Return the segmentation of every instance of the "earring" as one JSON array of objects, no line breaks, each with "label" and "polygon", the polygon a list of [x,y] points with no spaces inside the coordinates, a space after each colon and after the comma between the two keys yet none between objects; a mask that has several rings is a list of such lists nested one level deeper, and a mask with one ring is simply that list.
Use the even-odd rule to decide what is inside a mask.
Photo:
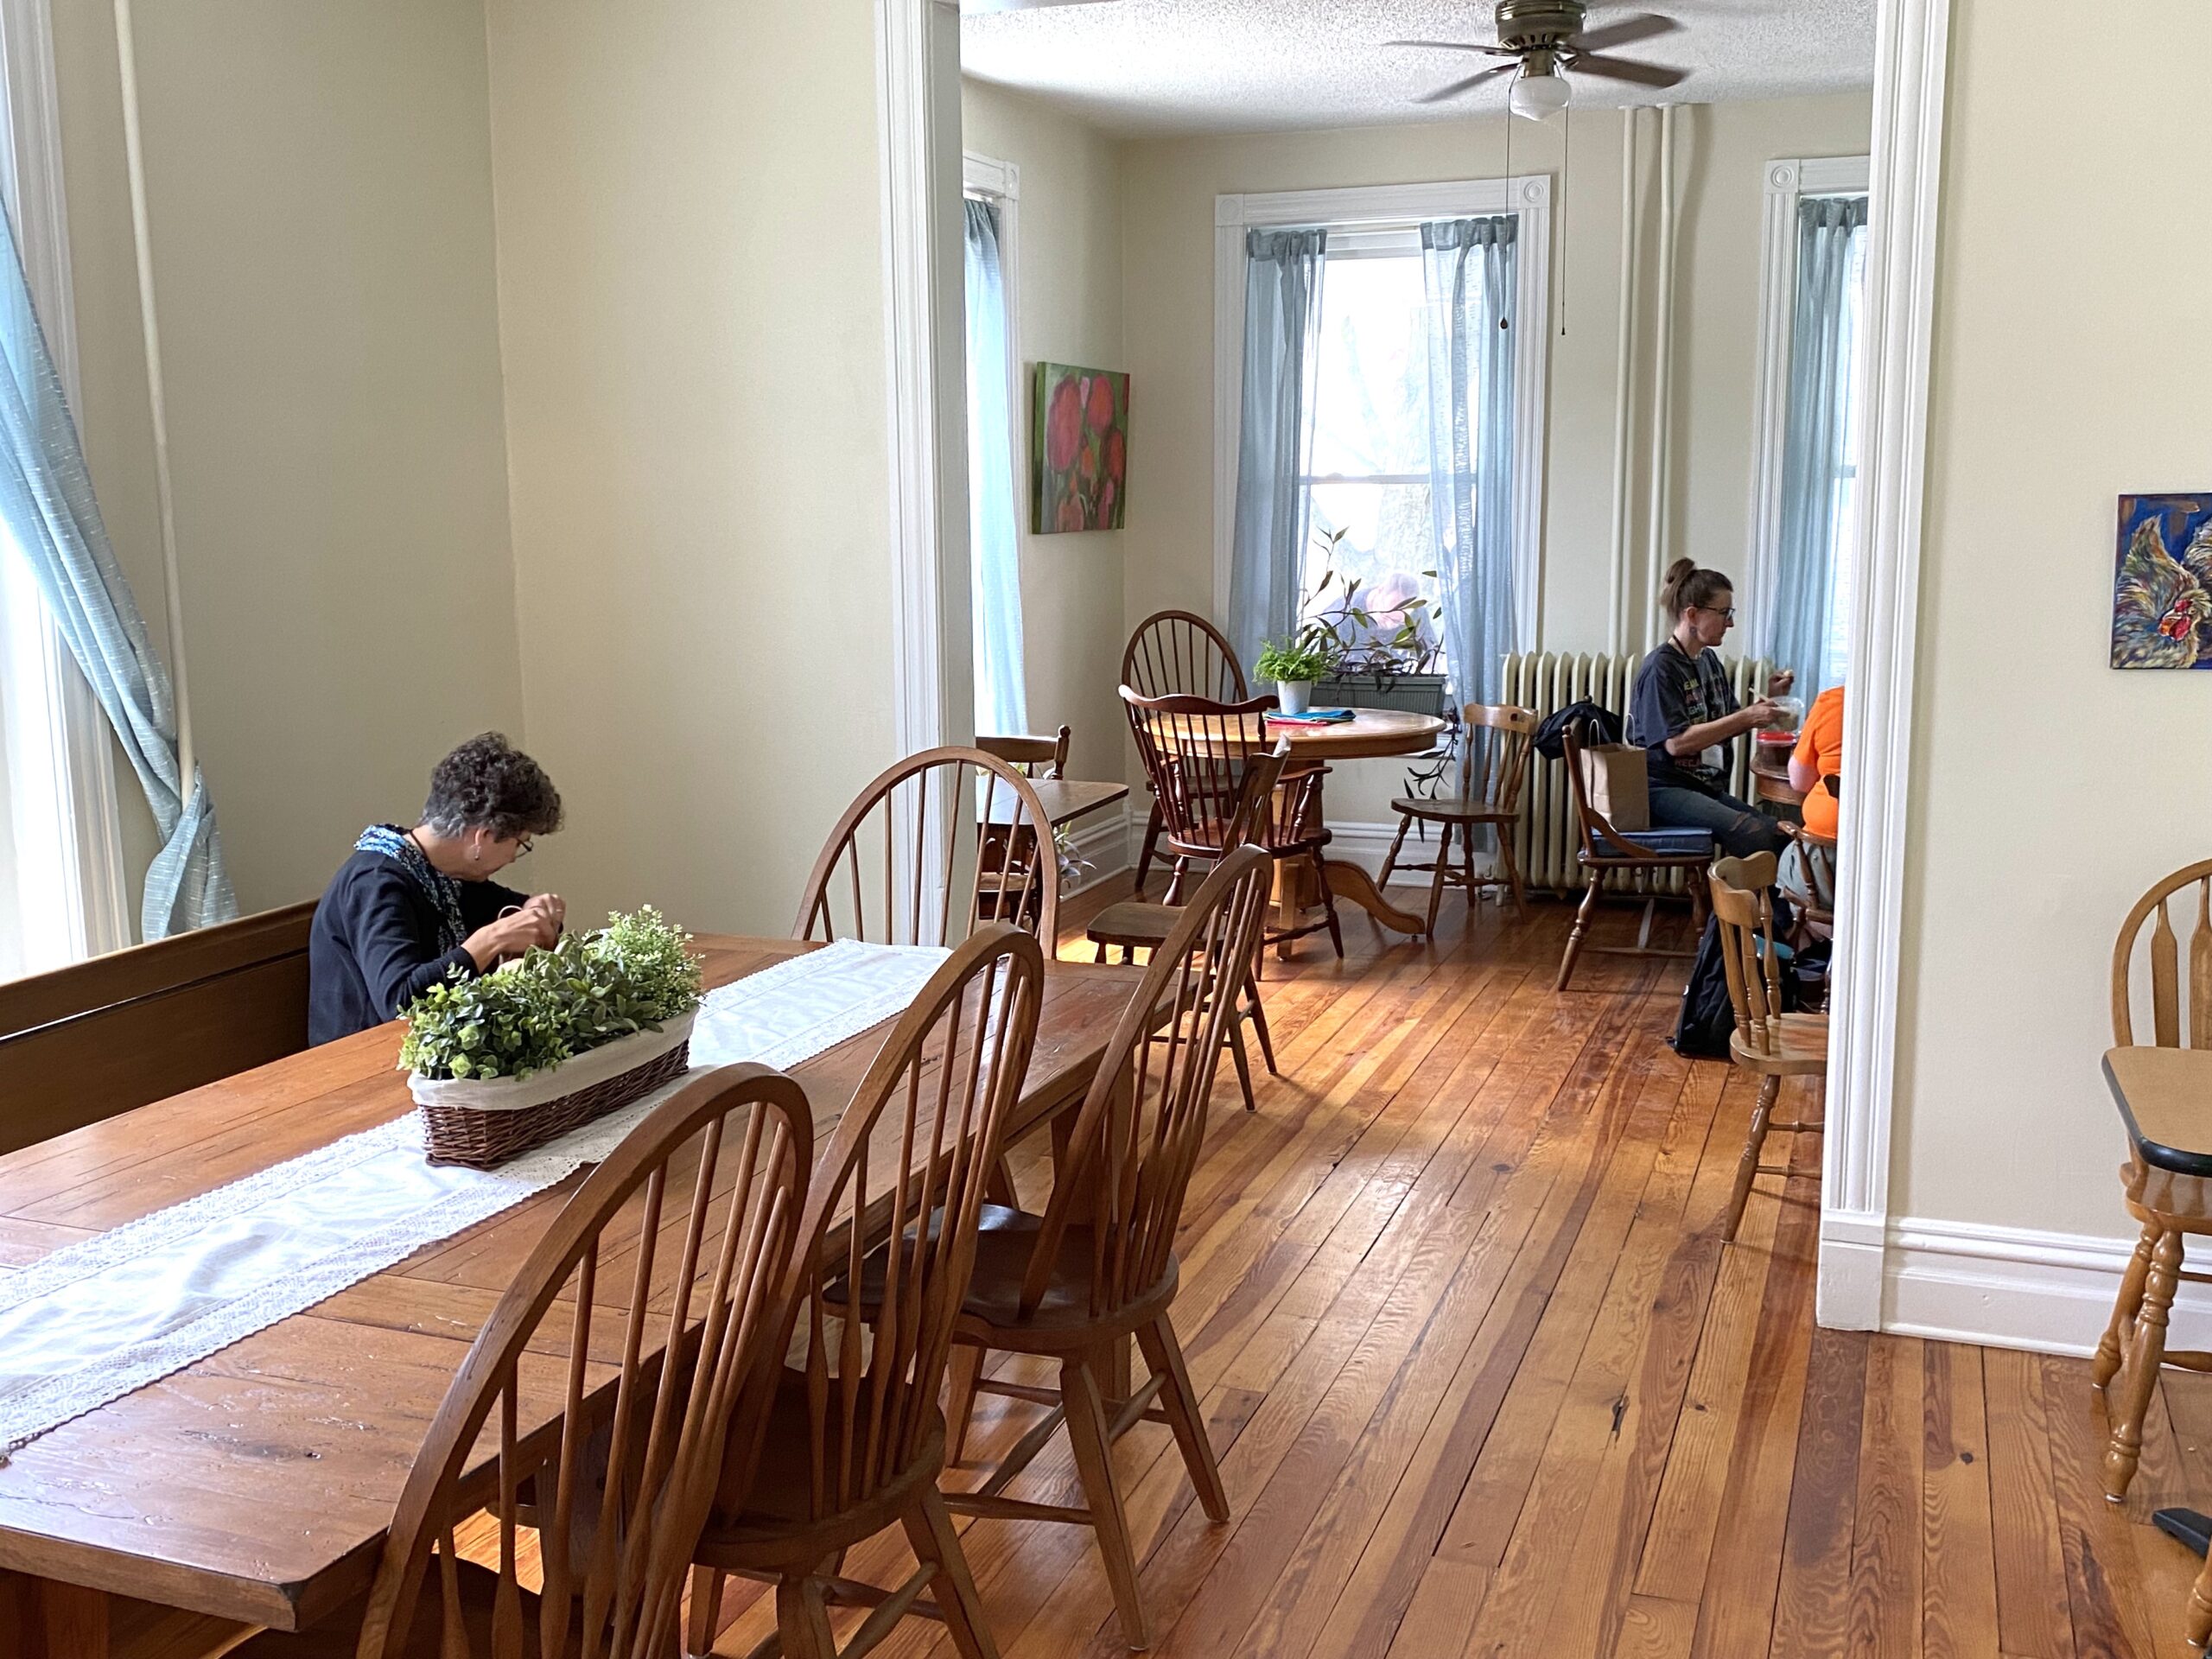
[{"label": "earring", "polygon": [[472,861],[481,862],[482,851],[480,843],[472,843],[469,854]]}]

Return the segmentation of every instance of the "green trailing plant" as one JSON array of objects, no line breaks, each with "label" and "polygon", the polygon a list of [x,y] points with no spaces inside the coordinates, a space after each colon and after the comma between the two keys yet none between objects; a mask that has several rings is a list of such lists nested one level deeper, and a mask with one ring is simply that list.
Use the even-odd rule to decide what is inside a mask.
[{"label": "green trailing plant", "polygon": [[647,906],[628,914],[612,914],[606,928],[564,937],[551,949],[534,949],[493,971],[474,978],[460,974],[428,989],[410,1005],[399,1065],[429,1079],[523,1077],[637,1032],[654,1029],[696,1008],[701,1000],[701,970],[688,934]]},{"label": "green trailing plant", "polygon": [[[1324,573],[1312,592],[1300,597],[1300,614],[1306,618],[1294,643],[1327,656],[1333,676],[1367,675],[1381,679],[1433,671],[1440,649],[1429,625],[1434,620],[1430,600],[1415,594],[1391,610],[1399,625],[1386,636],[1379,636],[1376,613],[1357,601],[1372,586],[1351,574],[1338,574],[1338,556],[1346,531],[1339,529],[1325,536]],[[1420,574],[1433,580],[1437,572],[1425,569]]]}]

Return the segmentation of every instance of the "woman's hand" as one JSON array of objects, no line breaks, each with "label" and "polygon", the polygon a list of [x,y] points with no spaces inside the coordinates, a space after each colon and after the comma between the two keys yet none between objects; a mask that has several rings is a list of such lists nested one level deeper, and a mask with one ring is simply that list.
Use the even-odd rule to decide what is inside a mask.
[{"label": "woman's hand", "polygon": [[558,894],[541,893],[531,897],[522,907],[523,911],[537,912],[550,922],[550,934],[538,942],[549,948],[556,942],[564,927],[565,913],[565,902]]},{"label": "woman's hand", "polygon": [[1790,669],[1784,669],[1770,677],[1768,684],[1767,694],[1770,698],[1785,696],[1795,683],[1795,671]]},{"label": "woman's hand", "polygon": [[486,971],[504,959],[522,955],[534,946],[550,947],[559,938],[559,925],[543,907],[534,904],[511,911],[472,933],[462,943],[480,972]]},{"label": "woman's hand", "polygon": [[1783,722],[1783,714],[1771,700],[1762,698],[1745,706],[1738,713],[1744,722],[1742,729],[1747,731],[1779,727]]}]

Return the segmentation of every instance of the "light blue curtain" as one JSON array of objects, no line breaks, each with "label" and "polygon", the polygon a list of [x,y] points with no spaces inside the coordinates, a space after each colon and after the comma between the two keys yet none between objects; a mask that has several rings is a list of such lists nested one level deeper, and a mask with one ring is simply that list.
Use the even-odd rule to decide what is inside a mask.
[{"label": "light blue curtain", "polygon": [[1304,484],[1312,440],[1310,410],[1319,361],[1326,234],[1325,230],[1249,231],[1241,426],[1228,635],[1248,671],[1263,639],[1287,638],[1297,630],[1300,580],[1308,531],[1307,497]]},{"label": "light blue curtain", "polygon": [[1517,219],[1509,216],[1428,222],[1421,226],[1428,327],[1431,498],[1447,658],[1458,702],[1499,702],[1503,656],[1521,648],[1515,592],[1513,484],[1515,459],[1517,260]]},{"label": "light blue curtain", "polygon": [[1776,561],[1774,602],[1767,607],[1764,654],[1778,666],[1796,669],[1796,693],[1808,699],[1841,679],[1834,619],[1840,524],[1846,494],[1853,398],[1857,285],[1861,278],[1867,199],[1856,197],[1807,197],[1798,205],[1796,289],[1785,421],[1780,531]]},{"label": "light blue curtain", "polygon": [[75,428],[33,306],[11,224],[0,213],[8,244],[0,289],[0,518],[25,558],[71,654],[86,676],[144,791],[163,842],[147,874],[141,925],[146,941],[236,917],[236,899],[222,860],[213,808],[197,767],[188,794],[181,781],[175,711],[168,671],[150,645],[144,622],[113,553],[97,507]]},{"label": "light blue curtain", "polygon": [[980,734],[1019,734],[1027,731],[1020,567],[1014,458],[1008,310],[1004,281],[1000,207],[989,200],[967,197],[965,204],[966,360],[976,730]]}]

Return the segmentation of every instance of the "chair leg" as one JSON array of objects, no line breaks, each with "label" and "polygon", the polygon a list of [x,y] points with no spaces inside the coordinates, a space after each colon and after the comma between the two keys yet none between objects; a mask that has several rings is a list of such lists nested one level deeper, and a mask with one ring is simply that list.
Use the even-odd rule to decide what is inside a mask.
[{"label": "chair leg", "polygon": [[1097,963],[1103,963],[1107,961],[1108,946],[1103,942],[1096,942],[1094,962]]},{"label": "chair leg", "polygon": [[1395,864],[1413,820],[1411,814],[1401,812],[1400,823],[1376,881],[1378,890],[1387,887],[1395,868]]},{"label": "chair leg", "polygon": [[963,1659],[997,1659],[997,1653],[971,1573],[941,1493],[931,1484],[918,1488],[916,1504],[901,1517],[910,1546],[918,1560],[932,1563],[938,1570],[932,1583],[935,1604],[944,1618],[955,1649]]},{"label": "chair leg", "polygon": [[1498,825],[1496,831],[1499,858],[1504,868],[1516,916],[1525,920],[1527,914],[1524,887],[1513,844],[1512,826]]},{"label": "chair leg", "polygon": [[1427,936],[1433,941],[1449,866],[1451,845],[1453,825],[1448,819],[1439,825],[1439,844],[1435,850],[1430,895],[1427,915]]},{"label": "chair leg", "polygon": [[690,1574],[690,1600],[687,1614],[684,1653],[692,1659],[704,1659],[719,1633],[719,1614],[726,1576],[721,1570],[695,1565]]},{"label": "chair leg", "polygon": [[1166,1314],[1138,1329],[1136,1338],[1152,1373],[1166,1378],[1160,1396],[1203,1509],[1211,1520],[1220,1524],[1230,1519],[1230,1510],[1215,1457],[1180,1348]]},{"label": "chair leg", "polygon": [[1084,1355],[1062,1362],[1062,1394],[1066,1410],[1066,1422],[1078,1472],[1127,1645],[1135,1649],[1149,1647],[1149,1637],[1127,1522],[1113,1471],[1108,1427],[1097,1376],[1092,1366],[1104,1357]]},{"label": "chair leg", "polygon": [[1557,993],[1567,988],[1598,903],[1603,873],[1592,869],[1589,875],[1586,895],[1580,907],[1566,947],[1554,988]]},{"label": "chair leg", "polygon": [[1280,1075],[1262,1001],[1260,995],[1256,968],[1248,969],[1245,988],[1248,1002],[1247,1012],[1252,1024],[1266,1070],[1272,1075]]},{"label": "chair leg", "polygon": [[778,1582],[775,1592],[779,1630],[784,1659],[838,1659],[836,1646],[827,1613],[825,1587],[821,1579],[814,1574],[787,1575]]},{"label": "chair leg", "polygon": [[1135,896],[1141,900],[1150,868],[1156,853],[1157,843],[1163,829],[1163,820],[1158,798],[1154,796],[1151,802],[1147,824],[1144,833],[1135,876]]},{"label": "chair leg", "polygon": [[2160,1230],[2156,1222],[2145,1222],[2126,1269],[2111,1319],[2096,1351],[2093,1364],[2093,1385],[2101,1394],[2120,1370],[2124,1347],[2129,1338],[2143,1298],[2145,1285]]},{"label": "chair leg", "polygon": [[2189,1602],[2185,1624],[2185,1638],[2188,1647],[2194,1651],[2202,1651],[2212,1632],[2212,1561],[2208,1561],[2207,1567],[2200,1571],[2193,1585]]},{"label": "chair leg", "polygon": [[2107,1398],[2112,1429],[2103,1467],[2103,1489],[2109,1502],[2122,1502],[2140,1460],[2142,1426],[2163,1361],[2169,1310],[2177,1288],[2183,1253],[2183,1234],[2162,1228],[2146,1277],[2145,1294],[2120,1376],[2118,1402]]},{"label": "chair leg", "polygon": [[1768,1133],[1770,1122],[1782,1079],[1770,1075],[1762,1081],[1739,1160],[1722,1233],[1723,1242],[1732,1242],[1736,1236]]},{"label": "chair leg", "polygon": [[1178,857],[1174,861],[1168,885],[1163,901],[1167,906],[1173,906],[1180,904],[1182,889],[1190,861],[1186,857]]},{"label": "chair leg", "polygon": [[948,1391],[945,1405],[947,1432],[946,1458],[949,1464],[958,1464],[964,1454],[964,1443],[969,1429],[982,1369],[988,1352],[982,1345],[955,1342],[948,1359]]},{"label": "chair leg", "polygon": [[1245,1109],[1249,1112],[1257,1111],[1250,1073],[1249,1058],[1242,1038],[1242,1020],[1232,1015],[1227,1021],[1226,1045],[1230,1049],[1239,1083]]},{"label": "chair leg", "polygon": [[1332,893],[1327,877],[1325,861],[1320,852],[1317,849],[1310,855],[1328,931],[1336,957],[1341,960],[1345,956],[1344,943]]},{"label": "chair leg", "polygon": [[1459,825],[1461,846],[1463,878],[1466,893],[1469,925],[1472,925],[1479,888],[1474,864],[1475,826],[1471,822]]}]

